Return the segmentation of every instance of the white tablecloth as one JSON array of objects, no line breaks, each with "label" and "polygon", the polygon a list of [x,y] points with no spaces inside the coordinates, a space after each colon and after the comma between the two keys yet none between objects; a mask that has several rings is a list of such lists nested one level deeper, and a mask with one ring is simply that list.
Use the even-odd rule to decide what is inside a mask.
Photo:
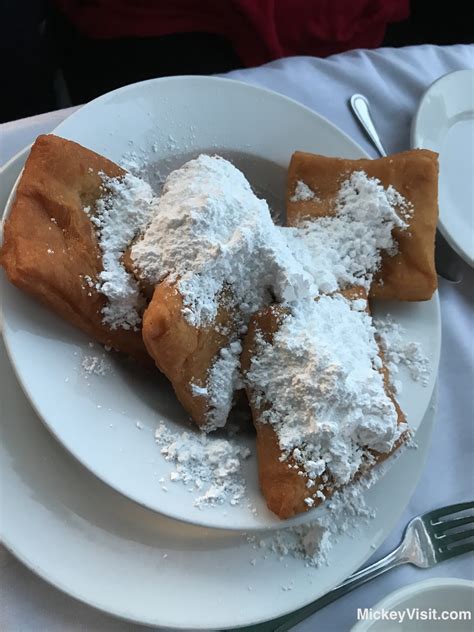
[{"label": "white tablecloth", "polygon": [[[408,148],[411,120],[422,94],[435,79],[451,71],[474,67],[474,46],[459,46],[447,47],[425,46],[344,53],[324,60],[312,58],[288,58],[258,68],[230,73],[232,77],[269,88],[298,100],[331,120],[375,156],[374,151],[349,112],[346,99],[354,92],[362,92],[370,99],[376,124],[388,153]],[[443,328],[443,340],[439,381],[439,408],[431,447],[424,473],[403,516],[390,536],[373,557],[378,558],[396,545],[410,517],[438,506],[471,499],[473,495],[473,412],[474,358],[472,336],[474,293],[474,272],[463,264],[464,280],[459,286],[440,281],[440,288]],[[75,632],[136,631],[150,629],[122,622],[102,614],[69,598],[36,577],[0,546],[1,591],[0,596],[0,629],[6,632]],[[370,607],[388,593],[406,584],[428,578],[445,576],[474,579],[473,556],[464,556],[444,563],[430,570],[421,570],[406,566],[396,569],[329,606],[298,626],[300,632],[315,630],[345,632],[354,624],[357,607]],[[0,125],[0,166],[39,134],[51,131],[73,108]]]}]

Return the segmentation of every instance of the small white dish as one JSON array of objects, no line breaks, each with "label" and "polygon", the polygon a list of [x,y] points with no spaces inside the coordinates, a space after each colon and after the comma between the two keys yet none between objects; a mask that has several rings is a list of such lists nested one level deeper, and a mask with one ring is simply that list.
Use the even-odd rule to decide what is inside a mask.
[{"label": "small white dish", "polygon": [[[111,359],[111,369],[105,376],[84,374],[81,368],[82,359],[103,353],[98,345],[90,348],[88,338],[11,285],[2,277],[3,335],[9,355],[22,387],[36,411],[56,438],[87,468],[111,487],[144,506],[175,519],[213,528],[252,530],[281,527],[283,523],[268,510],[259,488],[254,443],[252,436],[239,435],[234,439],[252,450],[253,456],[243,464],[249,501],[239,505],[197,508],[192,502],[201,492],[191,492],[180,482],[169,482],[174,465],[164,459],[154,441],[154,431],[162,420],[173,432],[182,432],[188,420],[166,379],[157,371],[146,373],[116,357]],[[205,150],[231,157],[264,191],[273,193],[273,206],[283,206],[287,168],[292,152],[297,149],[353,158],[364,156],[362,150],[336,127],[310,110],[278,94],[235,81],[206,77],[174,77],[135,84],[103,96],[78,110],[55,130],[58,135],[72,139],[117,161],[131,149],[155,158],[160,155],[159,168],[164,172],[183,162],[185,158]],[[419,303],[380,302],[374,309],[376,316],[391,315],[406,331],[406,341],[419,341],[423,353],[429,360],[431,372],[427,387],[412,381],[406,372],[399,373],[404,389],[399,401],[412,428],[416,431],[429,404],[438,369],[440,346],[440,322],[438,294],[430,301]],[[285,522],[286,526],[306,521],[309,515],[325,509],[318,508]]]},{"label": "small white dish", "polygon": [[470,266],[474,266],[474,70],[460,70],[443,76],[431,85],[422,98],[412,124],[411,142],[412,147],[430,149],[439,153],[440,168],[439,191],[439,229],[448,242]]},{"label": "small white dish", "polygon": [[[361,620],[353,627],[352,632],[472,632],[474,617],[474,581],[451,578],[435,578],[411,584],[391,593],[373,607],[367,610],[372,611],[372,619]],[[389,611],[399,613],[397,621],[384,620],[378,618]],[[452,619],[442,620],[443,616],[453,617]],[[460,615],[461,611],[469,614]],[[462,615],[466,620],[459,619]]]}]

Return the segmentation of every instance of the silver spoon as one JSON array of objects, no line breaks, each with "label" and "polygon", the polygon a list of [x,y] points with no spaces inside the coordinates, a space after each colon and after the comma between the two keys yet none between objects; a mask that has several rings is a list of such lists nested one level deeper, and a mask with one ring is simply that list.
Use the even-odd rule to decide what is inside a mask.
[{"label": "silver spoon", "polygon": [[353,94],[350,99],[350,104],[353,111],[366,133],[382,157],[386,157],[387,153],[384,148],[374,125],[370,112],[368,99],[364,96],[360,94]]},{"label": "silver spoon", "polygon": [[[436,232],[435,257],[435,262],[437,273],[446,280],[453,283],[457,283],[461,282],[463,278],[459,263],[459,257],[446,241],[438,230]],[[382,144],[372,119],[370,112],[369,101],[364,95],[358,94],[353,94],[350,99],[350,105],[353,112],[371,141],[381,156],[385,157],[387,154]]]}]

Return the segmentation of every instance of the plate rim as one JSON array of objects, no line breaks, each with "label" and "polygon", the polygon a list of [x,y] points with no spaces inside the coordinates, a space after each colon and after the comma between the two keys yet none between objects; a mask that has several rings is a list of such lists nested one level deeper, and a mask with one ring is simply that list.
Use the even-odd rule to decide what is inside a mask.
[{"label": "plate rim", "polygon": [[114,95],[120,94],[139,86],[149,85],[153,83],[178,83],[183,80],[190,81],[233,84],[255,92],[264,93],[272,97],[277,97],[300,108],[314,116],[338,132],[358,151],[362,154],[360,158],[371,158],[369,153],[347,133],[336,125],[326,117],[295,99],[284,94],[263,86],[232,78],[215,75],[175,75],[148,79],[123,86],[99,96],[83,105],[73,112],[57,125],[50,133],[54,133],[61,130],[62,126],[82,112],[91,105],[99,103]]},{"label": "plate rim", "polygon": [[[456,75],[458,77],[465,74],[474,77],[474,69],[465,68],[446,73],[432,82],[423,94],[420,100],[411,124],[410,135],[410,144],[412,148],[424,148],[423,144],[420,140],[420,134],[419,130],[424,110],[427,101],[433,91]],[[438,221],[438,228],[448,243],[455,251],[470,267],[474,267],[474,247],[471,253],[467,252],[454,238],[445,222],[439,216]],[[474,112],[474,104],[472,109]]]}]

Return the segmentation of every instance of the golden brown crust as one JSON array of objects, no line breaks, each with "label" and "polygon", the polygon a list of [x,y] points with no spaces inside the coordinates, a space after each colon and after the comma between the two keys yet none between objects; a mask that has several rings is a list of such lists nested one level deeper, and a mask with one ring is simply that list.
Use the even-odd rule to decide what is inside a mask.
[{"label": "golden brown crust", "polygon": [[102,259],[93,225],[83,208],[90,205],[92,213],[102,185],[99,171],[115,178],[125,173],[121,168],[105,158],[73,142],[51,135],[41,135],[35,142],[26,163],[10,213],[5,223],[3,243],[0,253],[0,262],[11,282],[40,301],[60,316],[99,342],[141,359],[147,358],[140,332],[122,330],[112,330],[102,322],[102,310],[105,304],[105,297],[83,279],[87,276],[95,283],[102,268]]},{"label": "golden brown crust", "polygon": [[[294,152],[289,166],[287,194],[287,224],[294,227],[303,219],[334,214],[334,203],[342,180],[354,171],[363,170],[371,177],[377,177],[385,187],[391,185],[413,205],[415,213],[409,222],[409,229],[405,231],[395,230],[394,235],[399,245],[399,253],[393,257],[384,255],[381,270],[370,291],[370,296],[376,298],[416,301],[429,299],[438,286],[434,260],[434,243],[438,212],[438,162],[436,153],[420,149],[400,153],[384,158],[372,160],[368,159],[352,160],[328,157],[301,152]],[[317,192],[317,199],[308,201],[295,201],[291,199],[298,179]]]},{"label": "golden brown crust", "polygon": [[183,300],[175,284],[164,281],[156,286],[153,296],[144,314],[143,321],[143,339],[147,349],[157,366],[170,380],[180,402],[198,426],[203,427],[208,423],[209,404],[207,398],[193,394],[191,384],[201,387],[206,387],[208,373],[220,350],[228,345],[233,335],[235,324],[231,310],[221,306],[213,323],[206,327],[196,327],[188,323],[183,314]]},{"label": "golden brown crust", "polygon": [[[270,510],[283,520],[311,508],[304,502],[310,493],[306,486],[307,478],[298,474],[299,469],[290,467],[296,465],[293,459],[280,461],[281,453],[277,435],[271,424],[261,422],[262,413],[272,407],[268,402],[261,407],[256,406],[252,388],[246,387],[257,435],[257,450],[260,487]],[[257,352],[257,332],[267,343],[272,344],[274,336],[279,329],[286,313],[284,309],[278,306],[271,306],[262,310],[253,317],[249,325],[248,333],[244,341],[242,357],[242,369],[245,374],[250,368],[252,359]],[[407,437],[401,437],[390,453],[384,454],[371,451],[374,458],[373,464],[364,469],[364,474],[396,451]],[[397,411],[399,424],[405,422],[404,416],[393,395],[389,382],[387,368],[382,369],[387,395],[392,399]],[[320,476],[316,481],[316,489],[320,489],[327,499],[336,491],[330,479],[325,481]],[[349,300],[364,296],[364,291],[358,288],[351,288],[341,293]],[[315,497],[313,506],[319,505],[323,499]]]}]

